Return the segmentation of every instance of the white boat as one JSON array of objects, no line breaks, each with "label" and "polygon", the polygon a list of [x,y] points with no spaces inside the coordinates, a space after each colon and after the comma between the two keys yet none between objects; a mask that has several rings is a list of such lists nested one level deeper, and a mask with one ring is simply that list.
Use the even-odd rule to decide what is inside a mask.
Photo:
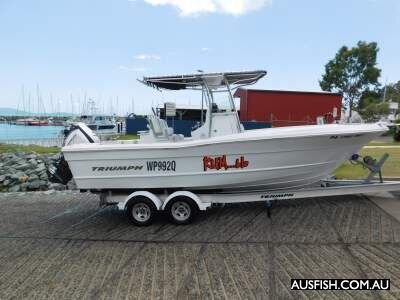
[{"label": "white boat", "polygon": [[[173,133],[172,129],[167,127],[166,122],[154,116],[149,116],[149,132],[141,132],[139,141],[102,143],[86,125],[80,124],[68,137],[62,151],[79,189],[96,190],[104,191],[109,190],[209,190],[262,189],[282,189],[304,187],[328,178],[335,168],[356,153],[366,144],[388,129],[382,124],[332,124],[263,129],[244,131],[240,123],[233,100],[231,88],[254,83],[267,74],[266,71],[219,73],[144,78],[143,83],[159,89],[179,90],[184,89],[200,89],[208,107],[205,123],[199,128],[193,131],[190,139]],[[214,106],[214,95],[218,92],[226,92],[231,108],[222,112]]]},{"label": "white boat", "polygon": [[98,113],[98,108],[97,110],[96,104],[94,100],[89,100],[87,104],[89,113],[85,114],[82,114],[76,118],[68,122],[68,126],[80,122],[86,124],[88,128],[100,135],[105,134],[112,134],[119,133],[118,129],[118,125],[114,116],[110,115],[106,115]]},{"label": "white boat", "polygon": [[81,115],[80,117],[80,121],[84,123],[92,130],[100,134],[105,133],[116,133],[117,131],[117,127],[116,123],[115,118],[111,116],[101,115]]}]

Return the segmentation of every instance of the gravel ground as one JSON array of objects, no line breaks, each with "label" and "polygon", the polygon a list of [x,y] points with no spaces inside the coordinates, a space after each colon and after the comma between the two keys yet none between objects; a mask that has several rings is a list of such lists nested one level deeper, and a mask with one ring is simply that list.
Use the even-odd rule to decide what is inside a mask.
[{"label": "gravel ground", "polygon": [[[230,205],[202,213],[193,224],[186,226],[176,226],[168,223],[161,214],[155,224],[149,227],[141,228],[131,225],[122,213],[111,207],[99,209],[96,195],[62,192],[9,193],[0,195],[0,299],[19,298],[79,298],[192,299],[224,298],[228,299],[249,298],[267,299],[310,298],[329,298],[400,299],[400,223],[364,196],[352,196],[279,202],[273,209],[269,219],[264,205],[259,204],[244,204]],[[357,291],[290,292],[290,278],[391,278],[391,290],[382,292]]]}]

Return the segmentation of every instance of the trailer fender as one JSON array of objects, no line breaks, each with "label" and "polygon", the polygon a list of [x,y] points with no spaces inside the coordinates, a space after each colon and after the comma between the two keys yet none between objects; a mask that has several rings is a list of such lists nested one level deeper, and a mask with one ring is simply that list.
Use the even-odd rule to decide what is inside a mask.
[{"label": "trailer fender", "polygon": [[164,210],[170,201],[177,197],[183,196],[192,199],[197,205],[199,209],[200,210],[204,211],[205,210],[211,206],[211,203],[205,203],[201,201],[200,197],[193,193],[188,191],[177,191],[167,197],[162,206],[162,210]]},{"label": "trailer fender", "polygon": [[118,209],[121,210],[125,210],[126,206],[127,206],[128,202],[136,197],[144,197],[148,199],[153,202],[157,209],[158,210],[160,210],[162,206],[162,201],[155,195],[147,191],[136,191],[125,198],[125,200],[118,203]]}]

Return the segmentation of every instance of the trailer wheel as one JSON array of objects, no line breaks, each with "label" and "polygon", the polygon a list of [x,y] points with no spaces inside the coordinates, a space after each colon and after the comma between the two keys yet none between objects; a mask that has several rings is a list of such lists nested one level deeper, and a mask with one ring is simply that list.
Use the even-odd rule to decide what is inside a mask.
[{"label": "trailer wheel", "polygon": [[153,221],[156,210],[154,203],[148,199],[140,197],[130,201],[127,206],[126,212],[127,216],[135,225],[142,226],[146,226],[150,225]]},{"label": "trailer wheel", "polygon": [[198,212],[198,208],[196,204],[194,203],[192,199],[185,197],[179,197],[174,200],[171,200],[171,201],[168,205],[167,211],[172,221],[176,224],[181,225],[185,225],[190,223]]}]

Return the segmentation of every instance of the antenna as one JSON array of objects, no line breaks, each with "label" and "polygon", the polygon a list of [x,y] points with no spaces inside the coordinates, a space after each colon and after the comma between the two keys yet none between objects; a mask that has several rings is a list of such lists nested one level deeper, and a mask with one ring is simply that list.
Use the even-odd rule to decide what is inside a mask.
[{"label": "antenna", "polygon": [[119,98],[120,97],[116,96],[116,110],[117,108],[116,113],[117,117],[118,116],[120,112],[119,107]]},{"label": "antenna", "polygon": [[386,77],[384,91],[383,98],[383,102],[387,101],[386,100],[387,88],[387,81],[388,81]]},{"label": "antenna", "polygon": [[71,109],[71,113],[74,114],[74,105],[73,96],[71,92],[70,97]]}]

